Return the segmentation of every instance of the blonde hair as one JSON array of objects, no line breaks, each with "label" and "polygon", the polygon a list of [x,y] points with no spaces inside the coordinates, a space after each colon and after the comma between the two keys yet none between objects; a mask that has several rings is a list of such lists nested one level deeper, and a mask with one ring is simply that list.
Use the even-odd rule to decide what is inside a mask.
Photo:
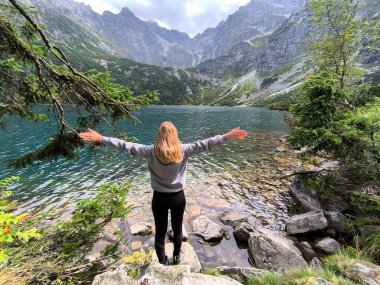
[{"label": "blonde hair", "polygon": [[165,164],[172,163],[180,163],[182,160],[182,150],[180,142],[178,137],[178,133],[176,128],[173,123],[169,122],[163,122],[160,127],[158,131],[156,147],[156,155],[159,161]]}]

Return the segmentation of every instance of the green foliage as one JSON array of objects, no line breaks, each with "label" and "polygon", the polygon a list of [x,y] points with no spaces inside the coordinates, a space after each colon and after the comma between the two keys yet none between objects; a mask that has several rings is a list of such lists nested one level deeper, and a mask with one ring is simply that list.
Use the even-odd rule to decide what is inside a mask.
[{"label": "green foliage", "polygon": [[[21,269],[28,272],[44,284],[50,280],[61,279],[61,281],[69,282],[70,277],[74,280],[81,278],[87,280],[91,280],[91,270],[86,274],[82,276],[70,276],[73,272],[72,267],[77,267],[84,264],[83,258],[97,240],[104,226],[113,219],[122,219],[129,213],[130,207],[126,202],[126,197],[129,187],[129,182],[127,181],[120,185],[114,184],[104,184],[97,190],[94,198],[80,201],[72,214],[72,219],[69,221],[62,221],[42,229],[43,235],[39,240],[32,240],[26,245],[19,242],[14,242],[6,246],[6,249],[9,254],[8,263],[8,267]],[[108,247],[103,251],[103,256],[109,254],[116,258],[115,248],[118,244]],[[40,225],[44,223],[44,220],[37,220],[21,225],[26,226],[36,223]],[[120,236],[120,242],[124,242],[124,237]]]},{"label": "green foliage", "polygon": [[375,232],[371,232],[368,237],[366,237],[363,241],[363,251],[368,255],[375,260],[380,261],[380,231],[373,231]]},{"label": "green foliage", "polygon": [[150,251],[146,252],[142,249],[139,251],[134,251],[131,255],[123,257],[121,260],[124,264],[128,264],[132,267],[128,270],[128,276],[132,278],[137,279],[140,275],[142,267],[143,268],[151,262],[152,258],[153,251]]},{"label": "green foliage", "polygon": [[274,285],[285,284],[283,283],[282,282],[283,277],[281,274],[274,272],[270,272],[266,273],[261,277],[256,276],[251,278],[248,283],[250,285]]},{"label": "green foliage", "polygon": [[373,214],[374,216],[379,215],[380,217],[380,197],[377,195],[370,193],[364,193],[356,191],[352,193],[357,197],[359,201],[358,201],[361,205],[365,209],[368,214]]},{"label": "green foliage", "polygon": [[19,177],[11,177],[0,180],[0,197],[1,201],[0,210],[0,263],[2,263],[8,259],[8,255],[5,250],[6,244],[10,244],[16,241],[21,241],[27,244],[31,238],[40,238],[41,234],[38,232],[36,227],[23,227],[22,225],[24,220],[27,219],[27,214],[15,215],[6,211],[6,207],[9,206],[9,202],[5,199],[12,195],[12,191],[8,191],[8,187],[12,185],[15,182],[19,181]]},{"label": "green foliage", "polygon": [[220,271],[219,273],[218,269],[213,268],[209,268],[205,270],[202,273],[207,275],[216,276],[220,275]]}]

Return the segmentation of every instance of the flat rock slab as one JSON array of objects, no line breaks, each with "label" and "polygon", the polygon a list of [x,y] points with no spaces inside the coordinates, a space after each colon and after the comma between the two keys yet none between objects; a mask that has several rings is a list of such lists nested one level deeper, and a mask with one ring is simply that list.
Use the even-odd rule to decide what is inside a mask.
[{"label": "flat rock slab", "polygon": [[[183,253],[181,257],[180,265],[189,265],[192,272],[200,272],[201,270],[201,264],[198,258],[198,257],[190,243],[186,242],[182,242],[182,249]],[[172,243],[167,243],[165,246],[165,250],[170,259],[171,259],[174,248],[174,244]],[[158,262],[157,254],[153,254],[152,261],[154,262]],[[170,264],[172,264],[172,260],[170,260]]]},{"label": "flat rock slab", "polygon": [[253,276],[257,276],[261,277],[262,276],[269,271],[265,270],[251,267],[234,267],[222,266],[217,268],[218,272],[223,275],[225,275],[233,279],[242,283],[246,284],[251,277]]},{"label": "flat rock slab", "polygon": [[195,219],[191,222],[193,233],[195,234],[202,237],[204,240],[208,241],[217,240],[221,240],[223,237],[224,233],[224,229],[206,216],[202,215]]},{"label": "flat rock slab", "polygon": [[139,279],[138,284],[149,285],[216,285],[241,285],[241,283],[230,278],[225,276],[216,276],[206,275],[198,273],[190,273],[190,266],[188,265],[164,266],[153,261],[149,266],[146,271],[145,275]]},{"label": "flat rock slab", "polygon": [[307,263],[303,258],[299,249],[294,245],[293,241],[279,234],[261,227],[255,227],[255,229],[251,234],[248,243],[248,252],[251,260],[257,268],[269,270],[274,270],[283,273],[285,273],[294,268],[306,267]]},{"label": "flat rock slab", "polygon": [[248,222],[248,220],[247,216],[237,212],[224,212],[218,216],[219,220],[223,223],[231,226],[234,228],[238,226],[240,224],[244,222]]},{"label": "flat rock slab", "polygon": [[145,222],[139,222],[141,223],[134,224],[130,226],[130,231],[131,235],[136,235],[143,236],[148,235],[152,233],[153,226],[151,223]]},{"label": "flat rock slab", "polygon": [[115,271],[107,272],[97,275],[94,280],[92,284],[93,285],[138,285],[139,283],[134,279],[128,276],[127,272],[122,270],[118,271]]},{"label": "flat rock slab", "polygon": [[289,235],[301,234],[315,231],[327,228],[328,227],[328,223],[322,211],[311,211],[309,212],[291,217],[286,224],[286,233]]}]

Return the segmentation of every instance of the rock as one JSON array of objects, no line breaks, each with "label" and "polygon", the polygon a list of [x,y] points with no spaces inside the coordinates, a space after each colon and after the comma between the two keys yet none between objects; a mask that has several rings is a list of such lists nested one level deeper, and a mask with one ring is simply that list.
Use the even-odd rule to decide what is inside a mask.
[{"label": "rock", "polygon": [[348,220],[342,213],[335,211],[326,211],[325,214],[325,216],[328,222],[328,226],[333,229],[340,233],[346,234],[350,234],[352,232],[351,231]]},{"label": "rock", "polygon": [[306,262],[303,258],[301,253],[291,240],[285,237],[261,227],[256,227],[250,235],[248,242],[248,251],[250,259],[257,267],[262,269],[273,270],[284,273],[294,268],[304,267],[308,266]]},{"label": "rock", "polygon": [[316,285],[334,285],[333,283],[322,278],[316,278]]},{"label": "rock", "polygon": [[285,149],[282,147],[277,147],[276,150],[278,152],[285,152]]},{"label": "rock", "polygon": [[213,285],[241,285],[241,283],[234,280],[228,277],[224,276],[216,276],[206,275],[198,273],[190,273],[190,266],[186,265],[166,266],[154,262],[149,265],[146,271],[145,275],[139,279],[138,284],[149,285]]},{"label": "rock", "polygon": [[246,283],[247,283],[250,277],[255,276],[262,276],[269,271],[267,271],[267,270],[249,267],[233,267],[223,266],[217,268],[218,272],[223,275],[226,275],[233,279],[245,284]]},{"label": "rock", "polygon": [[236,227],[233,233],[236,239],[238,240],[247,242],[250,236],[250,233],[253,232],[254,228],[252,225],[246,222],[243,222]]},{"label": "rock", "polygon": [[314,244],[314,248],[326,254],[332,254],[336,252],[340,249],[340,244],[335,240],[329,237],[327,237],[320,240]]},{"label": "rock", "polygon": [[237,212],[223,212],[222,214],[218,216],[219,220],[223,223],[231,226],[234,228],[243,222],[248,222],[248,220],[247,216]]},{"label": "rock", "polygon": [[322,269],[324,266],[323,267],[323,262],[317,257],[313,257],[310,263],[310,265],[311,267],[316,270]]},{"label": "rock", "polygon": [[362,276],[368,277],[373,279],[374,278],[376,277],[376,270],[365,265],[361,263],[357,263],[353,264],[351,269],[356,273]]},{"label": "rock", "polygon": [[205,199],[203,202],[206,206],[218,208],[231,208],[231,204],[225,199],[217,199],[213,198],[211,199]]},{"label": "rock", "polygon": [[317,256],[316,252],[314,250],[311,245],[307,242],[305,241],[303,241],[299,243],[299,248],[302,254],[306,261],[310,262],[313,258]]},{"label": "rock", "polygon": [[202,237],[203,239],[207,241],[216,240],[220,240],[223,238],[224,230],[223,228],[211,220],[206,216],[202,215],[192,221],[192,229],[194,233],[195,234]]},{"label": "rock", "polygon": [[[183,251],[181,259],[180,265],[189,265],[192,272],[200,272],[201,270],[201,265],[197,255],[194,250],[190,243],[186,242],[182,242],[182,249]],[[168,256],[171,257],[174,249],[174,247],[173,243],[167,243],[165,246],[165,250]],[[152,261],[157,262],[158,262],[157,256],[158,255],[154,254],[153,255]]]},{"label": "rock", "polygon": [[[183,224],[182,227],[182,241],[187,241],[188,239],[188,234]],[[167,233],[170,239],[174,238],[173,237],[173,231],[171,227],[171,225],[169,225],[169,229],[168,229]]]},{"label": "rock", "polygon": [[118,270],[120,271],[115,271],[107,272],[97,275],[96,275],[92,285],[138,285],[139,283],[135,280],[132,278],[128,276],[127,272],[123,270]]},{"label": "rock", "polygon": [[286,142],[289,137],[289,135],[282,135],[279,139],[280,142]]},{"label": "rock", "polygon": [[130,229],[131,235],[136,235],[143,236],[148,235],[152,233],[152,229],[153,225],[150,223],[145,222],[141,222],[130,226]]},{"label": "rock", "polygon": [[286,231],[288,235],[292,235],[306,233],[326,228],[328,225],[327,221],[322,211],[311,211],[309,212],[291,217],[286,224]]},{"label": "rock", "polygon": [[302,207],[309,211],[323,210],[322,204],[318,198],[318,194],[310,189],[308,189],[305,185],[300,182],[296,180],[290,185],[289,189],[291,194],[296,201],[301,204]]}]

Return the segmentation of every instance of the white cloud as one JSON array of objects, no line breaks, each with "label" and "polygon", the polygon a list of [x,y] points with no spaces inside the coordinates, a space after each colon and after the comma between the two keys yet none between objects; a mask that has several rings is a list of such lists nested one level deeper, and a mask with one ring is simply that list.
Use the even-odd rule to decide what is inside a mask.
[{"label": "white cloud", "polygon": [[123,7],[129,8],[139,19],[154,21],[163,27],[174,29],[187,33],[191,36],[193,36],[209,27],[215,27],[221,21],[227,18],[231,14],[235,12],[240,6],[247,4],[251,0],[74,0],[78,2],[83,2],[90,5],[94,11],[101,13],[106,10],[108,10],[114,13],[119,13]]}]

